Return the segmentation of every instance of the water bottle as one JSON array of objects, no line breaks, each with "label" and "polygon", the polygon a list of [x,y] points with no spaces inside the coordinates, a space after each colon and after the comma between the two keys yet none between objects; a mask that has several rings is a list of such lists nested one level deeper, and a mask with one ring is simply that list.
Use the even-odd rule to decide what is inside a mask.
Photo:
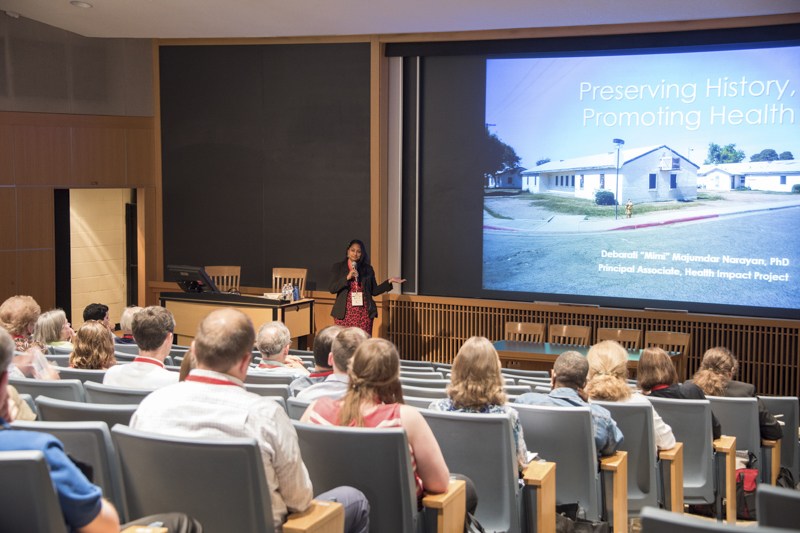
[{"label": "water bottle", "polygon": [[293,297],[293,301],[297,301],[300,300],[299,287],[300,286],[295,285],[293,288],[292,295]]}]

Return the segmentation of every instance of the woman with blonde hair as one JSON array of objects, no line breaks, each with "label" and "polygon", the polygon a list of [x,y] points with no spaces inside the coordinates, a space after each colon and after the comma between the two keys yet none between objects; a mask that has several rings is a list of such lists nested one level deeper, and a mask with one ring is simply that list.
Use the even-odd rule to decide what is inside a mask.
[{"label": "woman with blonde hair", "polygon": [[89,320],[80,327],[74,338],[74,350],[69,359],[70,367],[78,369],[86,369],[99,370],[106,369],[116,364],[113,341],[108,329],[101,321]]},{"label": "woman with blonde hair", "polygon": [[40,315],[33,333],[33,339],[49,346],[53,346],[74,349],[74,347],[71,341],[75,333],[73,331],[64,311],[60,309],[55,309]]},{"label": "woman with blonde hair", "polygon": [[437,400],[430,404],[429,409],[441,411],[452,411],[474,413],[511,414],[514,439],[514,452],[517,457],[518,469],[522,472],[530,461],[517,411],[506,404],[508,398],[503,388],[504,382],[501,372],[500,360],[496,350],[490,341],[483,337],[471,337],[464,344],[456,355],[452,368],[451,384],[447,387],[448,398]]},{"label": "woman with blonde hair", "polygon": [[[690,381],[682,384],[678,382],[678,375],[674,365],[668,354],[662,349],[658,347],[650,347],[643,350],[638,363],[637,372],[637,382],[643,393],[649,397],[655,397],[677,399],[704,400],[705,396],[700,387]],[[712,412],[712,432],[714,440],[721,437],[721,427],[719,422]]]},{"label": "woman with blonde hair", "polygon": [[132,331],[132,324],[134,316],[144,308],[136,306],[128,306],[123,312],[120,319],[120,328],[122,332],[122,337],[114,337],[115,344],[126,344],[131,345],[136,344]]},{"label": "woman with blonde hair", "polygon": [[[628,403],[651,404],[645,396],[637,392],[632,392],[627,383],[627,366],[628,358],[626,350],[620,345],[614,341],[603,341],[591,347],[587,355],[587,360],[589,364],[588,383],[585,390],[591,400]],[[674,447],[676,442],[670,426],[665,423],[655,410],[653,410],[654,430],[657,449],[668,449]]]},{"label": "woman with blonde hair", "polygon": [[783,431],[779,424],[757,396],[753,385],[732,379],[738,370],[738,361],[732,352],[724,347],[714,347],[705,352],[700,367],[691,380],[702,389],[705,395],[712,396],[739,397],[757,397],[758,405],[760,433],[762,439],[775,440],[783,438]]},{"label": "woman with blonde hair", "polygon": [[327,397],[319,398],[311,403],[300,421],[330,426],[369,427],[375,428],[402,427],[406,432],[411,452],[418,499],[422,497],[423,489],[430,492],[441,493],[447,490],[450,474],[437,441],[424,418],[417,409],[403,404],[402,390],[399,378],[399,357],[395,346],[387,340],[378,338],[364,341],[357,349],[348,368],[348,390],[343,400],[333,400]]},{"label": "woman with blonde hair", "polygon": [[44,344],[30,339],[32,335],[41,312],[41,308],[31,296],[17,295],[9,298],[0,305],[0,326],[8,331],[15,343],[15,352],[25,352],[33,348],[38,348],[42,353],[46,353],[47,349]]}]

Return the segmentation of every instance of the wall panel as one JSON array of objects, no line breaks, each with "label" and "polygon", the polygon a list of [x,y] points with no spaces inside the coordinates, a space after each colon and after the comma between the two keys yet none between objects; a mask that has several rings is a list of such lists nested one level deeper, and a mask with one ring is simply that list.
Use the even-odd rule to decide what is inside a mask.
[{"label": "wall panel", "polygon": [[55,275],[54,250],[18,250],[18,277],[19,281],[18,294],[27,294],[34,298],[43,310],[52,309],[55,305]]},{"label": "wall panel", "polygon": [[151,186],[155,186],[155,172],[154,133],[152,129],[137,129],[129,128],[125,130],[126,137],[125,141],[126,157],[126,185],[130,187]]},{"label": "wall panel", "polygon": [[0,187],[0,228],[3,228],[0,232],[0,250],[12,250],[16,249],[17,239],[16,216],[16,189],[12,187]]},{"label": "wall panel", "polygon": [[54,218],[53,189],[48,187],[17,187],[18,227],[17,226],[18,244],[19,249],[38,248],[54,248]]},{"label": "wall panel", "polygon": [[125,186],[125,130],[121,128],[80,128],[73,128],[73,185],[83,185],[117,187]]},{"label": "wall panel", "polygon": [[4,124],[0,126],[0,185],[14,185],[14,147],[13,126]]},{"label": "wall panel", "polygon": [[71,141],[70,128],[61,126],[34,126],[18,124],[14,126],[15,170],[15,180],[16,184],[35,185],[69,185],[72,181]]},{"label": "wall panel", "polygon": [[0,251],[0,303],[9,297],[17,294],[17,251]]}]

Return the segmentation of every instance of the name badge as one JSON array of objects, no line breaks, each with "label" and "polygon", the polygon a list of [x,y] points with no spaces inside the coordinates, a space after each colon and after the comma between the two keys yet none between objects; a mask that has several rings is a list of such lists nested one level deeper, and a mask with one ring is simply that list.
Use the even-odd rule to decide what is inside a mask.
[{"label": "name badge", "polygon": [[363,293],[361,292],[351,292],[351,302],[352,306],[363,306]]}]

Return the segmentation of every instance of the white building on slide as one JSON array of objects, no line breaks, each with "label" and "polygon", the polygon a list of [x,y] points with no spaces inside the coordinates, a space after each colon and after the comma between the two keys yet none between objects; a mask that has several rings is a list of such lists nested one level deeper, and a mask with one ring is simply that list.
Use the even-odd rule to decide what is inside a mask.
[{"label": "white building on slide", "polygon": [[[625,204],[629,198],[634,204],[674,200],[695,200],[697,196],[697,174],[698,166],[665,145],[621,150],[619,154],[619,204]],[[603,189],[616,193],[616,173],[617,151],[547,163],[522,173],[522,189],[535,193],[568,193],[580,198],[594,200],[595,191]]]},{"label": "white building on slide", "polygon": [[778,160],[767,162],[749,162],[713,165],[702,165],[698,172],[698,183],[706,189],[721,190],[731,190],[741,187],[748,187],[753,190],[760,190],[782,192],[791,192],[793,185],[800,183],[800,161],[792,160]]}]

